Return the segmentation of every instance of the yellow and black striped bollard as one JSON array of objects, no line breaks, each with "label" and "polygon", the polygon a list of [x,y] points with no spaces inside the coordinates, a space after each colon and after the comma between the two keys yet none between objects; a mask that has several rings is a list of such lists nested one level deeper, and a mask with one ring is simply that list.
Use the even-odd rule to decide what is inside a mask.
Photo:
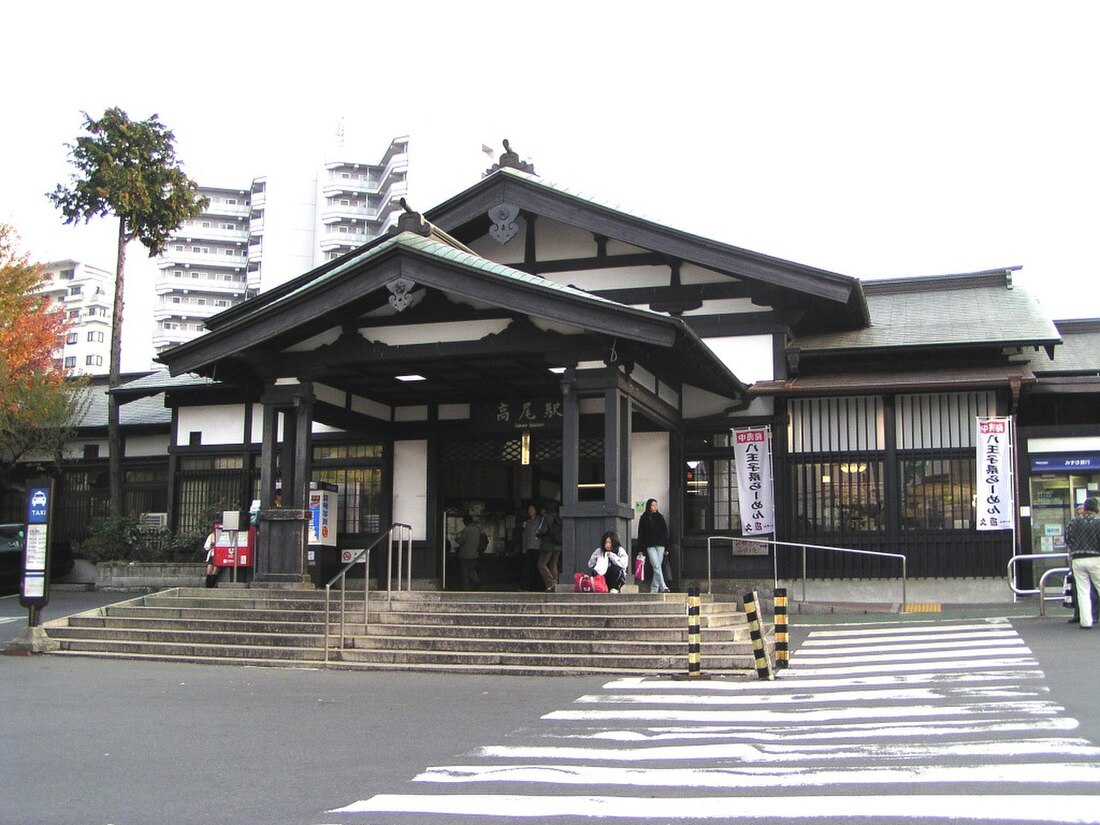
[{"label": "yellow and black striped bollard", "polygon": [[757,673],[760,679],[773,680],[774,678],[762,635],[757,603],[758,599],[755,590],[743,596],[746,615],[749,626]]},{"label": "yellow and black striped bollard", "polygon": [[786,588],[776,588],[774,592],[775,654],[775,669],[784,669],[789,667],[789,638],[788,597]]},{"label": "yellow and black striped bollard", "polygon": [[688,668],[686,676],[678,674],[673,676],[674,680],[686,679],[691,680],[708,679],[709,677],[703,675],[701,667],[701,601],[699,592],[697,588],[690,588],[688,598]]}]

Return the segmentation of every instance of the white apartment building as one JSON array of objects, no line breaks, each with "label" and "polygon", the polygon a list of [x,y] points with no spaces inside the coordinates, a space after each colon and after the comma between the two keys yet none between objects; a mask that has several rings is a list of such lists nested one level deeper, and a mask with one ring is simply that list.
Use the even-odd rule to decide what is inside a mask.
[{"label": "white apartment building", "polygon": [[70,259],[46,263],[48,282],[40,291],[62,306],[70,322],[69,330],[59,341],[53,355],[56,363],[72,374],[104,374],[109,371],[111,326],[113,313],[113,296],[115,279],[113,273]]},{"label": "white apartment building", "polygon": [[248,188],[199,187],[199,192],[211,201],[205,212],[181,226],[157,261],[154,349],[159,352],[197,337],[205,330],[205,320],[252,295],[263,292],[363,245],[393,225],[401,208],[398,200],[407,193],[408,137],[394,138],[379,162],[367,163],[339,158],[328,160],[320,166],[287,165],[254,179]]}]

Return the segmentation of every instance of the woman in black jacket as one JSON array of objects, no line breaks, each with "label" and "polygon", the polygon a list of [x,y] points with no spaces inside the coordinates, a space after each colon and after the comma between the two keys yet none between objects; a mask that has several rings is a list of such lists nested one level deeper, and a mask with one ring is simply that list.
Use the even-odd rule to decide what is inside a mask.
[{"label": "woman in black jacket", "polygon": [[664,578],[662,566],[669,540],[669,534],[666,520],[658,510],[658,501],[650,497],[646,503],[645,511],[640,518],[638,529],[639,547],[645,550],[652,572],[650,593],[670,593]]}]

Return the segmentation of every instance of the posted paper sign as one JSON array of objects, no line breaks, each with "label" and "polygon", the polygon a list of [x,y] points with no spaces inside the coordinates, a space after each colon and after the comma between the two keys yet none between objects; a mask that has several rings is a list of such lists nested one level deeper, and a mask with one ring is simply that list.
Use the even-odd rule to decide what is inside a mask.
[{"label": "posted paper sign", "polygon": [[771,534],[775,531],[774,515],[770,427],[734,429],[735,460],[738,482],[738,497],[743,535]]},{"label": "posted paper sign", "polygon": [[990,418],[978,417],[977,476],[977,507],[976,522],[978,531],[1013,530],[1014,499],[1013,495],[1012,468],[1011,418]]}]

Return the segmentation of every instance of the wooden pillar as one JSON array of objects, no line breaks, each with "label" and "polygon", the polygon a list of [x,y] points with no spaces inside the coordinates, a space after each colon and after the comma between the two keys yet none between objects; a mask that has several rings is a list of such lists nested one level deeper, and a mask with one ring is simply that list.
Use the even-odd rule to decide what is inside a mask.
[{"label": "wooden pillar", "polygon": [[[254,581],[258,583],[306,585],[309,581],[306,559],[309,484],[312,448],[311,435],[314,398],[311,384],[304,382],[292,385],[269,386],[261,399],[263,406],[263,429],[261,463],[261,506]],[[281,506],[274,506],[275,459],[277,452],[280,456]],[[283,419],[283,441],[278,443],[278,426],[280,415]]]}]

